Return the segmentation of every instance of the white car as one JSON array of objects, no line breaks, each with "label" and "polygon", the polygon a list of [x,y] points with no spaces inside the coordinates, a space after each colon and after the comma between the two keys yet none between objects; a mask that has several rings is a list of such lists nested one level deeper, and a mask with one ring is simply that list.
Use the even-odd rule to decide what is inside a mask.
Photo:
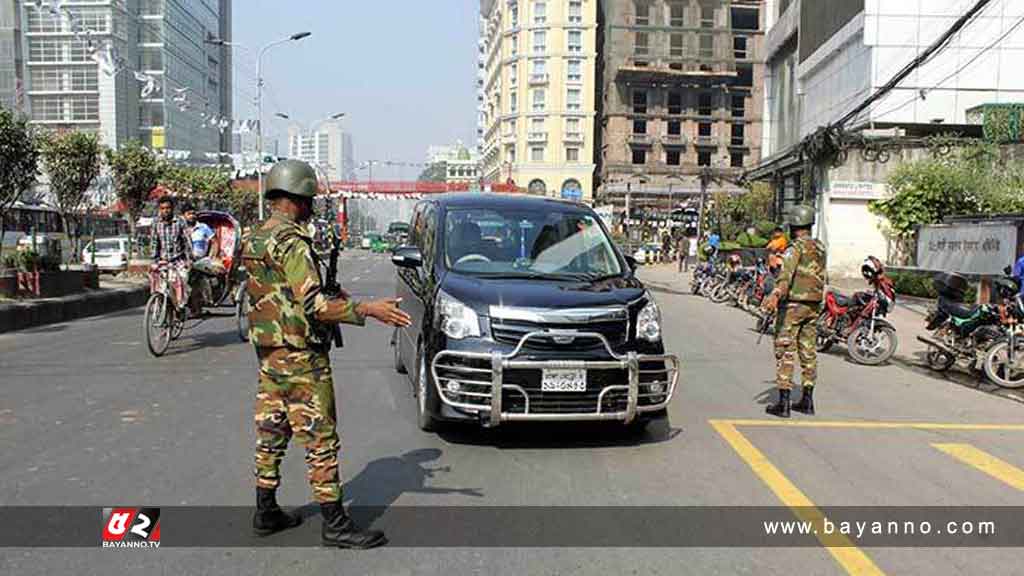
[{"label": "white car", "polygon": [[[95,240],[96,251],[95,256],[95,263],[98,269],[105,271],[117,272],[127,269],[129,258],[129,239],[125,237],[113,237],[111,238],[101,238]],[[93,243],[89,242],[82,251],[82,263],[93,263]]]},{"label": "white car", "polygon": [[641,264],[658,262],[659,256],[661,252],[661,245],[654,243],[648,243],[637,249],[633,255],[637,262]]}]

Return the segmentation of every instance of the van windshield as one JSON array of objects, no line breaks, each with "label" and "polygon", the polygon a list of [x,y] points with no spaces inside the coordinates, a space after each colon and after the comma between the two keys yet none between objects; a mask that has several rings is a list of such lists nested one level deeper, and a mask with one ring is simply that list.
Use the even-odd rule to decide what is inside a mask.
[{"label": "van windshield", "polygon": [[445,227],[445,265],[452,271],[478,276],[601,278],[622,275],[622,267],[609,239],[603,229],[592,215],[577,211],[497,211],[489,209],[452,209],[447,212]]}]

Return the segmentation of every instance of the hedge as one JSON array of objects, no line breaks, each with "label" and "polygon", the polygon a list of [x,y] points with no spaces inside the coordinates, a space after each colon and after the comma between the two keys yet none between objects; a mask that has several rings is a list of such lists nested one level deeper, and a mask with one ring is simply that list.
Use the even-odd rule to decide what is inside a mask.
[{"label": "hedge", "polygon": [[[896,293],[908,296],[932,299],[937,299],[938,295],[933,285],[933,274],[925,272],[897,271],[890,271],[886,274],[893,280]],[[971,283],[966,293],[964,301],[969,303],[977,301],[977,288],[974,283]]]}]

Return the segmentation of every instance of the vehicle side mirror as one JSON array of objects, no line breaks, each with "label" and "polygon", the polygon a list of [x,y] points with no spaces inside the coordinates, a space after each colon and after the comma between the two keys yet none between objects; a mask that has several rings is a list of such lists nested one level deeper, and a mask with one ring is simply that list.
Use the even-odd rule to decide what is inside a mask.
[{"label": "vehicle side mirror", "polygon": [[1012,276],[1012,267],[1010,266],[1006,266],[1003,270],[1004,275],[1008,276]]},{"label": "vehicle side mirror", "polygon": [[624,258],[629,267],[635,272],[638,267],[638,262],[636,258],[630,255],[625,255]]},{"label": "vehicle side mirror", "polygon": [[414,269],[422,267],[423,262],[422,255],[416,246],[404,246],[395,250],[392,256],[392,263],[398,267]]}]

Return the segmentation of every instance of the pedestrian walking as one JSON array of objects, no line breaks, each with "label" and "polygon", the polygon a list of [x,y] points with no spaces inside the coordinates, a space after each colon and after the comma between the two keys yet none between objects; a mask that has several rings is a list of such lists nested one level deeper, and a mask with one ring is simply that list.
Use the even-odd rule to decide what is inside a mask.
[{"label": "pedestrian walking", "polygon": [[370,548],[387,543],[382,532],[359,529],[343,508],[338,456],[340,447],[336,426],[335,398],[329,354],[334,326],[341,323],[363,325],[368,317],[392,326],[409,326],[411,318],[398,308],[399,299],[358,302],[343,294],[331,299],[321,291],[324,284],[306,225],[312,215],[314,198],[318,189],[316,171],[309,165],[294,159],[277,163],[267,176],[266,199],[272,206],[271,217],[244,240],[243,256],[249,277],[247,287],[250,306],[250,340],[254,343],[259,364],[259,379],[255,410],[256,437],[255,470],[258,503],[253,522],[254,533],[265,536],[300,524],[302,517],[284,512],[275,501],[280,479],[280,465],[290,440],[294,435],[305,448],[305,458],[314,499],[320,504],[322,519],[321,541],[324,545],[345,548]]},{"label": "pedestrian walking", "polygon": [[676,240],[676,246],[675,246],[678,263],[678,272],[681,273],[688,270],[688,257],[689,239],[684,235],[680,234]]},{"label": "pedestrian walking", "polygon": [[[814,414],[813,393],[817,378],[816,321],[824,295],[826,268],[826,254],[823,244],[810,236],[815,217],[814,210],[810,206],[800,205],[790,209],[789,222],[793,242],[783,256],[782,267],[773,292],[764,300],[763,309],[768,313],[777,312],[775,344],[776,370],[776,383],[779,390],[778,401],[766,407],[766,413],[780,417],[789,418],[791,409],[808,414]],[[802,381],[802,396],[798,403],[790,405],[793,373],[797,358],[800,362]]]}]

